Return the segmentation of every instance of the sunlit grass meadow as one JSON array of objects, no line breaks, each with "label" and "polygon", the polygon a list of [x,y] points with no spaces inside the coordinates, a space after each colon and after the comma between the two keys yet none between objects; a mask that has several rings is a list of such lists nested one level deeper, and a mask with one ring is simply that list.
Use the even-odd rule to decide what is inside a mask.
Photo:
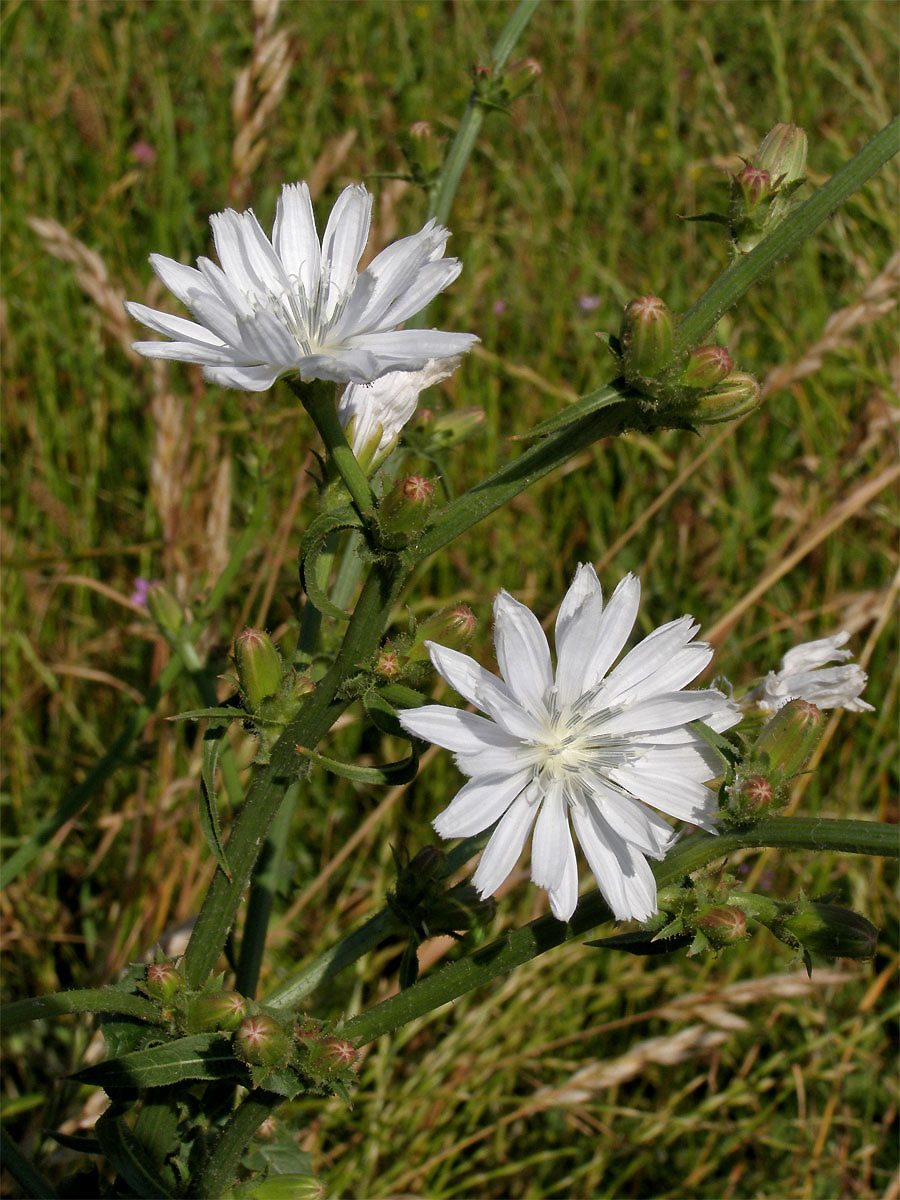
[{"label": "sunlit grass meadow", "polygon": [[[260,470],[271,485],[255,545],[199,640],[213,676],[229,676],[232,638],[250,624],[290,641],[299,599],[295,554],[315,504],[309,419],[283,385],[254,398],[205,385],[198,369],[138,360],[122,297],[168,305],[146,259],[154,251],[188,262],[210,251],[209,212],[251,205],[268,229],[282,181],[310,179],[322,217],[344,183],[362,179],[376,194],[372,250],[422,226],[425,198],[403,175],[398,135],[418,120],[451,137],[471,90],[470,68],[486,58],[513,5],[498,3],[290,2],[257,21],[247,2],[11,2],[3,6],[4,584],[2,821],[8,853],[23,843],[105,752],[169,658],[169,647],[132,595],[137,577],[160,579],[197,613],[251,517]],[[332,1197],[896,1197],[897,879],[878,859],[748,851],[728,866],[777,898],[833,893],[883,930],[874,963],[818,962],[811,981],[784,947],[761,935],[720,958],[633,959],[571,944],[371,1047],[349,1110],[338,1101],[299,1100],[281,1110]],[[461,599],[480,617],[472,654],[491,664],[490,601],[501,586],[549,617],[581,560],[594,562],[607,589],[632,570],[644,580],[640,632],[691,611],[718,649],[714,670],[738,684],[766,672],[791,645],[844,627],[868,673],[873,714],[831,716],[818,769],[795,787],[796,812],[890,820],[897,817],[897,170],[892,162],[722,322],[719,333],[739,365],[768,383],[763,408],[735,426],[602,442],[493,516],[428,565],[406,599],[417,615]],[[724,205],[726,176],[779,119],[808,130],[810,181],[819,185],[897,111],[897,5],[877,2],[546,2],[518,48],[543,67],[534,91],[486,121],[448,222],[465,271],[429,314],[435,326],[478,332],[483,344],[428,403],[485,410],[481,434],[446,460],[446,485],[458,493],[517,450],[511,439],[615,374],[596,331],[615,330],[627,299],[652,290],[683,311],[728,261],[721,229],[682,218]],[[165,719],[201,704],[192,679],[182,674],[114,775],[2,896],[3,1000],[105,983],[195,914],[214,869],[198,824],[200,745],[197,726]],[[431,843],[430,822],[461,782],[447,753],[431,752],[415,784],[388,792],[313,773],[294,822],[261,990],[380,908],[395,877],[391,849]],[[90,1025],[70,1018],[17,1031],[5,1044],[2,1122],[52,1181],[73,1173],[80,1159],[46,1135],[90,1130],[96,1096],[62,1078],[95,1051]],[[386,946],[315,994],[314,1012],[330,1018],[357,1012],[397,988],[398,949]],[[492,937],[545,911],[546,895],[528,885],[526,860],[499,897]],[[392,754],[354,712],[327,752],[375,763]],[[466,951],[441,938],[423,947],[423,970]],[[236,730],[236,758],[248,769],[254,744]]]}]

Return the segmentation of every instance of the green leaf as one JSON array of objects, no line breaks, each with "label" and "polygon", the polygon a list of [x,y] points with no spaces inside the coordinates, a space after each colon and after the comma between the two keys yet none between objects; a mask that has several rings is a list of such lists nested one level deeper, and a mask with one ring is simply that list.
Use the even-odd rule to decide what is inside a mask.
[{"label": "green leaf", "polygon": [[418,768],[418,756],[414,751],[408,758],[380,767],[365,767],[331,758],[298,745],[296,749],[298,753],[333,774],[356,782],[380,785],[396,785],[408,782],[415,778]]},{"label": "green leaf", "polygon": [[247,713],[241,708],[236,705],[223,707],[212,707],[186,711],[168,718],[173,721],[179,721],[191,719],[210,719],[211,721],[228,722],[240,719],[246,719]]},{"label": "green leaf", "polygon": [[122,1118],[108,1111],[98,1119],[95,1129],[103,1153],[136,1194],[146,1200],[155,1200],[174,1197],[174,1193],[168,1190],[154,1171],[152,1165]]},{"label": "green leaf", "polygon": [[247,1082],[247,1069],[235,1056],[229,1038],[215,1033],[188,1036],[153,1048],[133,1052],[81,1070],[71,1076],[74,1080],[107,1088],[143,1088],[162,1087],[185,1080],[208,1081],[230,1077]]},{"label": "green leaf", "polygon": [[63,1014],[84,1013],[121,1013],[158,1025],[160,1017],[156,1006],[142,997],[117,991],[113,988],[86,989],[60,993],[14,1002],[0,1008],[0,1023],[5,1031],[34,1020],[50,1018]]},{"label": "green leaf", "polygon": [[565,407],[556,415],[537,425],[527,432],[510,439],[516,441],[528,440],[553,433],[596,411],[621,401],[626,394],[624,390],[626,386],[623,378],[592,392]]},{"label": "green leaf", "polygon": [[22,1188],[24,1195],[41,1200],[55,1200],[58,1194],[21,1152],[5,1130],[0,1130],[0,1149],[2,1153],[3,1168],[9,1172]]},{"label": "green leaf", "polygon": [[221,739],[225,734],[225,728],[210,728],[204,734],[202,752],[200,823],[202,831],[209,847],[219,867],[230,881],[232,876],[227,860],[224,846],[221,840],[221,831],[215,793],[215,775]]},{"label": "green leaf", "polygon": [[348,621],[352,614],[332,603],[318,581],[316,568],[319,556],[333,533],[348,529],[363,529],[363,523],[355,509],[350,506],[344,506],[321,515],[312,522],[302,539],[299,553],[302,582],[310,603],[322,614],[343,621]]},{"label": "green leaf", "polygon": [[654,956],[668,954],[684,948],[691,943],[691,935],[687,934],[661,939],[652,931],[641,930],[587,942],[587,946],[624,951],[637,956]]},{"label": "green leaf", "polygon": [[253,1068],[253,1084],[291,1100],[304,1091],[306,1087],[295,1071],[289,1068],[274,1070],[260,1066]]}]

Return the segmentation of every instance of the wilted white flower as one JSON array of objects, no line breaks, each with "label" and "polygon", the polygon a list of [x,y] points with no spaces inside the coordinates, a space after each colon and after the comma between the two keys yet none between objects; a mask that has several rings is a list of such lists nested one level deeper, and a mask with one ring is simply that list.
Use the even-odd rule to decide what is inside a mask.
[{"label": "wilted white flower", "polygon": [[370,228],[372,198],[361,184],[346,187],[333,207],[320,246],[307,184],[284,185],[277,207],[271,243],[251,210],[240,214],[230,208],[209,218],[221,267],[201,256],[197,270],[155,253],[149,262],[163,282],[196,318],[196,323],[131,302],[125,305],[132,318],[174,340],[138,342],[133,347],[143,355],[203,364],[204,376],[213,383],[253,391],[265,391],[280,376],[295,372],[300,378],[365,383],[392,371],[419,371],[430,359],[465,353],[477,339],[474,335],[422,329],[398,330],[398,326],[423,308],[458,276],[462,264],[443,255],[450,232],[430,219],[418,233],[395,242],[380,253],[361,274],[356,271]]},{"label": "wilted white flower", "polygon": [[502,680],[486,671],[467,655],[427,642],[434,667],[461,695],[491,719],[437,704],[407,711],[399,717],[406,730],[453,751],[459,769],[471,778],[433,825],[444,838],[471,836],[498,822],[472,880],[482,896],[494,892],[512,870],[533,826],[531,878],[548,892],[553,915],[567,921],[577,904],[578,875],[570,821],[600,890],[617,919],[647,919],[657,908],[655,880],[645,857],[662,858],[676,836],[671,826],[647,806],[715,832],[712,820],[717,798],[704,784],[722,771],[719,757],[688,723],[701,720],[720,732],[739,721],[739,711],[718,690],[682,690],[708,664],[713,652],[706,643],[691,641],[699,628],[688,615],[657,628],[610,670],[634,625],[640,600],[640,582],[630,574],[623,579],[604,608],[601,587],[593,567],[581,565],[561,605],[555,628],[557,663],[555,679],[548,643],[537,617],[503,590],[494,601],[495,644]]},{"label": "wilted white flower", "polygon": [[874,711],[873,706],[859,698],[867,683],[867,675],[857,663],[828,667],[829,662],[843,662],[851,657],[852,651],[840,649],[849,639],[850,634],[844,630],[828,637],[801,644],[788,651],[784,656],[779,670],[769,672],[763,684],[749,693],[747,699],[765,712],[776,712],[792,699],[804,699],[822,709],[841,707],[851,711]]},{"label": "wilted white flower", "polygon": [[419,393],[450,376],[460,364],[460,356],[429,360],[421,370],[389,372],[370,384],[348,383],[339,401],[338,416],[347,434],[354,454],[361,459],[376,460],[386,453],[416,410]]}]

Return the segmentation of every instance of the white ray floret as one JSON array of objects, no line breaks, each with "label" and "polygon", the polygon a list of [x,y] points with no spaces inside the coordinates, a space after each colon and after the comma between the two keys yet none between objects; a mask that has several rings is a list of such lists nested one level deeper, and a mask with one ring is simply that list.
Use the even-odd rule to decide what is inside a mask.
[{"label": "white ray floret", "polygon": [[700,720],[721,733],[741,719],[738,709],[717,689],[683,690],[711,660],[712,648],[693,639],[699,627],[688,615],[657,628],[614,666],[634,625],[640,600],[640,582],[626,575],[605,605],[594,567],[581,565],[563,601],[555,625],[556,671],[542,627],[531,611],[503,590],[494,601],[495,646],[502,679],[488,672],[467,655],[427,642],[433,665],[446,681],[486,716],[438,705],[405,711],[399,719],[407,731],[452,751],[468,782],[433,823],[442,838],[472,836],[497,822],[472,881],[483,897],[495,891],[511,872],[531,832],[531,878],[548,892],[551,910],[561,921],[570,918],[578,901],[578,877],[573,831],[603,895],[617,919],[646,919],[657,910],[656,885],[646,857],[662,858],[678,834],[655,810],[714,831],[715,793],[703,785],[722,772],[720,757],[689,724]]},{"label": "white ray floret", "polygon": [[393,371],[368,384],[350,383],[344,390],[338,405],[338,415],[355,455],[370,462],[374,466],[392,447],[404,426],[414,414],[421,392],[449,377],[459,366],[460,356],[445,359],[430,359],[420,371]]},{"label": "white ray floret", "polygon": [[373,200],[363,185],[348,185],[334,204],[320,245],[307,184],[285,185],[278,203],[271,242],[251,210],[241,213],[228,209],[209,218],[220,266],[201,256],[195,269],[158,254],[150,255],[151,265],[164,284],[192,312],[193,321],[128,301],[125,306],[133,318],[171,341],[137,341],[133,348],[146,356],[198,363],[209,382],[244,390],[264,391],[283,375],[367,384],[391,371],[420,371],[430,360],[464,354],[478,340],[474,335],[427,329],[398,329],[452,282],[462,269],[458,259],[443,257],[450,231],[430,220],[419,232],[387,246],[361,274],[357,269],[368,238]]},{"label": "white ray floret", "polygon": [[[852,652],[842,648],[851,635],[844,630],[830,636],[799,645],[786,652],[778,672],[770,671],[762,685],[746,695],[745,706],[755,704],[760,710],[775,713],[792,699],[803,699],[822,709],[842,708],[852,711],[874,711],[873,706],[859,698],[868,681],[865,671],[857,663],[846,663]],[[845,663],[839,666],[827,666],[831,662]]]}]

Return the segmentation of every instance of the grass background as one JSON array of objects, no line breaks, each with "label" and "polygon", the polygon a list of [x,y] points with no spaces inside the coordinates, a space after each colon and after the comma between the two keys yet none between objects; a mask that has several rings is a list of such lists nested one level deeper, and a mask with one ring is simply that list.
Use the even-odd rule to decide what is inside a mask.
[{"label": "grass background", "polygon": [[[291,636],[297,542],[311,515],[307,421],[284,387],[255,398],[207,387],[193,367],[156,368],[126,351],[137,330],[120,314],[121,295],[168,305],[145,260],[152,250],[187,262],[210,250],[208,213],[250,203],[268,228],[281,181],[312,177],[322,217],[345,182],[362,179],[376,192],[375,247],[422,224],[423,193],[389,178],[403,168],[397,134],[423,118],[450,137],[469,93],[469,67],[484,59],[513,6],[505,3],[284,3],[267,24],[248,3],[12,3],[3,7],[4,539],[3,825],[9,849],[21,843],[96,761],[168,658],[168,647],[131,596],[136,576],[163,579],[189,608],[203,601],[248,517],[257,460],[266,458],[273,491],[262,536],[199,642],[213,676],[228,673],[231,639],[249,623]],[[893,880],[881,863],[833,856],[755,854],[732,864],[757,887],[783,898],[834,891],[884,929],[875,964],[822,966],[808,985],[784,950],[762,934],[720,959],[636,961],[569,946],[374,1046],[349,1111],[336,1103],[296,1103],[283,1112],[334,1197],[896,1196],[896,922]],[[502,585],[546,616],[556,606],[579,560],[595,561],[608,588],[630,569],[643,577],[642,631],[689,610],[717,644],[716,669],[738,684],[765,672],[793,643],[846,627],[869,673],[874,714],[834,716],[818,771],[797,788],[797,812],[895,819],[897,740],[896,329],[897,171],[892,163],[719,326],[739,366],[773,382],[762,410],[720,431],[604,441],[487,521],[423,572],[410,602],[416,612],[464,599],[481,618],[473,654],[490,663],[490,599]],[[486,123],[449,221],[465,272],[431,314],[436,326],[477,331],[483,344],[434,402],[485,409],[484,433],[448,463],[454,491],[478,480],[514,449],[507,440],[613,374],[594,331],[616,329],[623,303],[651,289],[684,310],[728,260],[719,230],[680,219],[724,202],[724,174],[779,119],[803,124],[810,137],[810,178],[818,184],[889,120],[897,104],[896,6],[884,3],[559,3],[540,8],[520,48],[544,68],[535,91]],[[195,730],[164,718],[198,704],[185,677],[164,700],[126,763],[37,863],[2,895],[4,999],[105,982],[195,912],[212,870],[197,824],[199,749]],[[416,849],[430,840],[429,821],[460,784],[448,755],[435,754],[413,787],[389,795],[315,775],[296,816],[263,988],[380,907],[392,879],[390,844]],[[85,1131],[96,1114],[91,1093],[58,1080],[80,1062],[92,1036],[87,1025],[62,1022],[9,1037],[1,1096],[4,1125],[55,1180],[79,1166],[45,1131]],[[397,951],[385,948],[314,997],[318,1016],[357,1012],[396,986]],[[527,862],[500,901],[495,933],[544,911],[545,896],[526,885]],[[357,723],[333,738],[334,752],[382,757],[383,748]],[[438,941],[425,947],[429,963],[458,952]],[[239,762],[249,764],[253,746],[236,735]]]}]

